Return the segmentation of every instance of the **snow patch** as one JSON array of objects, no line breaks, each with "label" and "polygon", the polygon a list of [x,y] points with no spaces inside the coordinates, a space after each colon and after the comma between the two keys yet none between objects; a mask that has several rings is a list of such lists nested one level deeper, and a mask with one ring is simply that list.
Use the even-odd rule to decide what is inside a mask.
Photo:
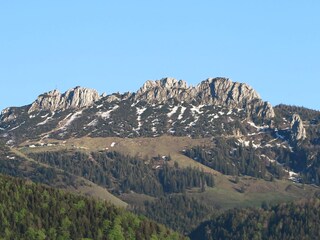
[{"label": "snow patch", "polygon": [[255,128],[260,131],[264,129],[266,129],[270,127],[267,125],[260,126],[254,125],[256,124],[250,121],[246,122],[251,126]]},{"label": "snow patch", "polygon": [[65,123],[64,128],[68,126],[77,118],[82,114],[82,111],[83,110],[79,111],[72,115],[69,120]]},{"label": "snow patch", "polygon": [[87,125],[88,127],[92,126],[96,126],[98,124],[98,120],[96,119],[95,119],[88,124]]},{"label": "snow patch", "polygon": [[53,114],[49,117],[48,118],[49,113],[43,116],[40,117],[43,118],[47,117],[44,121],[37,124],[36,126],[44,125],[45,124],[51,119],[52,119],[55,114],[55,112],[50,113]]},{"label": "snow patch", "polygon": [[[242,139],[238,139],[238,143],[245,147],[249,147],[250,145],[250,141],[246,141]],[[253,140],[252,142],[252,147],[255,148],[259,148],[260,146],[261,145],[254,144]]]},{"label": "snow patch", "polygon": [[48,112],[46,115],[40,117],[42,118],[46,118],[49,114]]},{"label": "snow patch", "polygon": [[145,107],[140,108],[136,107],[137,115],[137,117],[138,127],[133,129],[135,131],[138,133],[138,132],[141,128],[142,125],[141,120],[141,116],[143,113],[147,108]]},{"label": "snow patch", "polygon": [[173,114],[175,114],[176,113],[179,107],[180,106],[176,106],[172,108],[171,113],[170,111],[167,115],[169,119]]},{"label": "snow patch", "polygon": [[10,131],[12,131],[20,127],[24,124],[25,124],[25,121],[23,122],[19,125],[9,130]]},{"label": "snow patch", "polygon": [[186,109],[187,108],[182,106],[181,109],[181,111],[178,117],[178,120],[181,120],[183,117],[184,113]]},{"label": "snow patch", "polygon": [[105,112],[98,112],[96,115],[100,116],[101,118],[106,119],[110,118],[110,116],[111,112],[112,112],[119,108],[119,106],[117,105],[114,106],[109,110]]},{"label": "snow patch", "polygon": [[157,132],[157,128],[153,126],[151,130],[152,130],[153,133],[156,133]]},{"label": "snow patch", "polygon": [[192,106],[191,110],[193,114],[196,112],[199,114],[202,114],[204,112],[200,110],[204,105],[200,105],[196,107],[197,106],[192,105]]},{"label": "snow patch", "polygon": [[137,114],[140,115],[147,109],[146,107],[140,108],[137,107],[136,110],[137,108]]},{"label": "snow patch", "polygon": [[196,125],[196,123],[199,119],[199,115],[203,113],[203,111],[199,110],[205,105],[200,105],[197,107],[192,105],[192,108],[190,109],[194,118],[194,122],[191,122],[189,125],[190,127]]}]

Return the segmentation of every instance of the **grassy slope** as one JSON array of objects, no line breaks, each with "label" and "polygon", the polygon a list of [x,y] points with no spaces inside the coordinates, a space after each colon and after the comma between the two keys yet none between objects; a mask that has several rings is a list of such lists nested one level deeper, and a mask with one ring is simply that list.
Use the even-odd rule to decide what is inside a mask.
[{"label": "grassy slope", "polygon": [[[58,187],[68,191],[78,193],[83,195],[90,196],[108,201],[113,204],[119,207],[127,207],[127,203],[121,200],[110,193],[105,188],[101,187],[94,183],[88,180],[81,177],[75,176],[77,185],[76,187],[70,186],[65,186],[67,185],[61,186],[61,185]],[[47,168],[52,168],[52,167],[45,164],[36,162],[36,161],[31,158],[28,157],[17,149],[11,149],[12,153],[24,159],[29,162],[35,162],[40,165]],[[58,171],[63,173],[63,170],[58,169]]]},{"label": "grassy slope", "polygon": [[[146,157],[163,156],[161,155],[171,156],[172,160],[178,162],[180,166],[187,167],[187,166],[198,167],[206,172],[210,172],[215,175],[216,188],[209,188],[203,194],[196,191],[190,191],[189,194],[203,202],[209,204],[213,204],[220,208],[225,209],[236,207],[256,206],[260,206],[263,201],[274,203],[293,200],[308,196],[313,196],[316,191],[319,191],[319,188],[307,185],[303,187],[299,184],[284,180],[271,182],[259,179],[255,179],[250,177],[242,177],[239,183],[233,183],[233,176],[226,176],[199,163],[183,155],[182,151],[184,149],[199,145],[211,145],[210,139],[192,139],[188,137],[181,137],[163,136],[156,138],[116,138],[112,137],[108,138],[87,138],[71,139],[64,141],[50,140],[53,142],[59,143],[59,145],[48,147],[25,148],[26,143],[20,146],[21,151],[27,153],[31,152],[54,151],[64,149],[82,150],[87,152],[105,150],[116,151],[133,156]],[[139,202],[146,198],[146,196],[137,197],[135,193],[134,199],[130,202]],[[130,196],[126,195],[122,199],[130,199]],[[241,188],[244,189],[244,193],[239,192]]]}]

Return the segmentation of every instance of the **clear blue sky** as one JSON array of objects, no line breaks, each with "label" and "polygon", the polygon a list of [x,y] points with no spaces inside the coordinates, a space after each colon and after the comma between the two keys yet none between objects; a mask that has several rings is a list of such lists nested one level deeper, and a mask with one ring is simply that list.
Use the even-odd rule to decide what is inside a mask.
[{"label": "clear blue sky", "polygon": [[226,1],[202,0],[120,1],[56,0],[52,1],[14,0],[16,1],[0,1],[0,109],[10,106],[19,106],[31,103],[40,94],[57,87],[61,92],[78,85],[97,89],[100,93],[135,91],[148,79],[159,79],[167,76],[185,80],[194,85],[209,77],[225,76],[235,81],[248,83],[256,89],[264,99],[269,101],[274,105],[281,103],[300,105],[320,110],[319,92],[320,86],[320,0],[293,0],[247,1],[232,0]]}]

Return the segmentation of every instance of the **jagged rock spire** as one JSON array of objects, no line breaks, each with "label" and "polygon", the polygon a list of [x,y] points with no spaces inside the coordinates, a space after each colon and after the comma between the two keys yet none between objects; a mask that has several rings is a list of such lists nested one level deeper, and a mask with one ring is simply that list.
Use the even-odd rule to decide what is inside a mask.
[{"label": "jagged rock spire", "polygon": [[291,124],[290,123],[291,129],[291,139],[293,142],[297,142],[301,140],[303,140],[307,137],[306,135],[306,131],[304,127],[303,122],[298,114],[293,114]]}]

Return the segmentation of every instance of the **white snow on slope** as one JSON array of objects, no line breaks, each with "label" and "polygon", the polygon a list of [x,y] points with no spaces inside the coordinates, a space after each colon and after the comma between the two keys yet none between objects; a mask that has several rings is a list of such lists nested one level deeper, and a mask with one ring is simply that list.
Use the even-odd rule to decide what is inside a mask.
[{"label": "white snow on slope", "polygon": [[140,108],[136,107],[137,115],[138,127],[134,129],[133,130],[137,132],[138,131],[139,131],[142,125],[141,120],[141,116],[143,113],[147,108],[145,107]]},{"label": "white snow on slope", "polygon": [[41,118],[45,118],[46,116],[47,118],[42,122],[38,123],[36,126],[44,125],[45,124],[51,119],[52,119],[55,114],[55,112],[50,113],[52,114],[50,117],[47,117],[49,115],[49,113],[43,116],[41,116]]},{"label": "white snow on slope", "polygon": [[63,123],[63,125],[57,129],[62,130],[66,130],[69,125],[77,118],[82,114],[82,110],[80,111],[79,111],[73,114],[71,113],[66,116],[62,121],[59,122],[62,123]]},{"label": "white snow on slope", "polygon": [[182,106],[181,107],[181,112],[178,117],[178,120],[181,120],[183,117],[183,115],[186,109],[186,107]]},{"label": "white snow on slope", "polygon": [[25,124],[25,121],[23,122],[19,125],[9,130],[10,131],[12,131],[18,128],[24,124]]},{"label": "white snow on slope", "polygon": [[111,117],[110,116],[111,112],[112,112],[119,108],[119,106],[117,105],[114,106],[109,110],[105,112],[99,112],[95,115],[97,115],[103,118],[103,119],[107,119]]},{"label": "white snow on slope", "polygon": [[95,119],[88,124],[86,125],[90,127],[91,126],[96,126],[98,123],[98,121],[99,120]]},{"label": "white snow on slope", "polygon": [[77,118],[82,114],[82,110],[80,111],[79,111],[73,114],[64,125],[64,128],[68,126]]},{"label": "white snow on slope", "polygon": [[167,114],[168,118],[169,118],[174,114],[176,113],[179,107],[180,106],[176,106],[174,107],[170,110],[172,111]]},{"label": "white snow on slope", "polygon": [[192,114],[194,118],[194,121],[189,124],[189,127],[196,125],[196,123],[199,119],[199,115],[203,113],[203,111],[199,110],[205,105],[200,105],[197,107],[192,105],[192,108],[190,109]]},{"label": "white snow on slope", "polygon": [[48,117],[49,113],[45,114],[47,115],[41,116],[41,118],[45,118]]},{"label": "white snow on slope", "polygon": [[246,122],[251,126],[255,128],[260,131],[261,130],[269,128],[269,126],[268,125],[260,126],[254,125],[256,124],[250,121]]}]

